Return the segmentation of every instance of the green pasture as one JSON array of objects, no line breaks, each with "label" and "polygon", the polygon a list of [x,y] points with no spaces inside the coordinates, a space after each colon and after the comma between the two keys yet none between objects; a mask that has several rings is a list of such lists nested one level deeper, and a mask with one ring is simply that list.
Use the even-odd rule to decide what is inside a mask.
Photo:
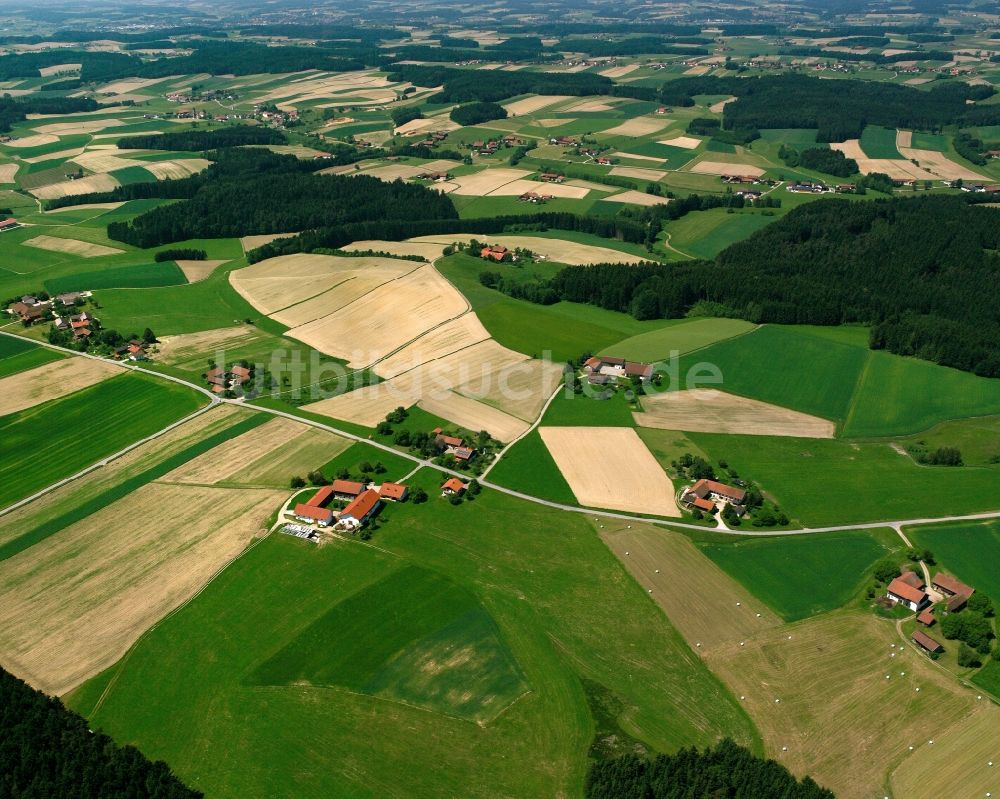
[{"label": "green pasture", "polygon": [[153,182],[157,181],[156,176],[141,166],[129,166],[109,173],[122,185],[127,185],[136,183]]},{"label": "green pasture", "polygon": [[665,229],[669,245],[692,257],[710,259],[729,246],[748,237],[777,219],[777,214],[754,210],[731,210],[718,208],[688,214],[666,224]]},{"label": "green pasture", "polygon": [[851,600],[870,580],[872,568],[877,561],[900,550],[903,544],[893,530],[843,532],[763,538],[740,538],[731,542],[696,543],[704,554],[787,621],[794,621],[841,607]]},{"label": "green pasture", "polygon": [[901,159],[902,157],[896,146],[896,130],[873,125],[866,125],[860,138],[860,146],[867,157],[875,159]]},{"label": "green pasture", "polygon": [[1000,474],[1000,416],[994,415],[945,422],[911,436],[896,438],[896,442],[907,448],[914,447],[931,452],[943,447],[956,448],[960,451],[964,465],[975,466],[992,466]]},{"label": "green pasture", "polygon": [[183,387],[139,374],[125,374],[108,379],[75,393],[0,418],[0,435],[4,442],[3,454],[0,458],[0,506],[5,506],[76,472],[196,410],[203,402],[202,397]]},{"label": "green pasture", "polygon": [[489,474],[489,479],[499,485],[563,504],[578,505],[575,495],[562,475],[536,429],[530,433],[515,445],[496,465]]},{"label": "green pasture", "polygon": [[603,350],[599,354],[646,362],[653,362],[668,358],[674,352],[681,355],[706,347],[719,341],[748,333],[754,329],[754,325],[742,320],[719,318],[677,319],[661,328],[631,337]]},{"label": "green pasture", "polygon": [[[137,744],[149,757],[165,759],[184,781],[214,797],[371,797],[373,786],[405,785],[407,797],[582,796],[595,722],[582,681],[600,686],[621,705],[616,718],[623,731],[657,752],[729,736],[758,749],[758,738],[747,716],[601,542],[586,520],[490,492],[455,507],[435,495],[436,473],[420,473],[432,497],[426,504],[394,506],[371,547],[346,540],[321,547],[275,533],[249,550],[191,602],[142,638],[127,658],[68,697],[69,704],[118,740]],[[483,709],[488,691],[496,691],[499,716]],[[260,673],[269,673],[277,684],[260,685]]]},{"label": "green pasture", "polygon": [[111,267],[90,271],[85,271],[45,280],[43,285],[50,294],[58,294],[63,292],[85,290],[153,288],[186,284],[187,280],[180,268],[172,261]]},{"label": "green pasture", "polygon": [[906,533],[915,546],[929,548],[933,553],[939,568],[943,568],[973,587],[984,592],[996,601],[1000,602],[1000,574],[995,566],[1000,562],[1000,520],[986,520],[948,523],[939,525],[910,527],[906,528]]},{"label": "green pasture", "polygon": [[9,341],[20,342],[3,335],[0,339],[0,378],[5,377],[50,363],[67,357],[57,351],[31,344],[23,349],[4,346]]}]

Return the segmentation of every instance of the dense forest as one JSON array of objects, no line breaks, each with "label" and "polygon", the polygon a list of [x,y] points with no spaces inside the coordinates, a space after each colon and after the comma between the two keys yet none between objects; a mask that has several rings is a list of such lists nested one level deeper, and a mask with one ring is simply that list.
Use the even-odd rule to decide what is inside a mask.
[{"label": "dense forest", "polygon": [[476,102],[457,107],[450,112],[450,119],[460,125],[465,126],[470,126],[493,120],[506,118],[509,114],[504,107],[494,102]]},{"label": "dense forest", "polygon": [[88,98],[52,97],[25,96],[14,98],[9,96],[1,96],[0,101],[0,132],[8,132],[13,125],[23,121],[27,118],[27,114],[66,114],[98,110],[101,106],[95,100]]},{"label": "dense forest", "polygon": [[184,786],[162,761],[151,762],[132,746],[119,747],[105,734],[91,732],[85,719],[65,708],[58,699],[46,697],[0,667],[0,796],[22,799],[197,799],[203,795]]},{"label": "dense forest", "polygon": [[846,157],[843,152],[822,147],[808,148],[800,152],[796,149],[783,144],[779,149],[779,157],[790,167],[800,166],[827,174],[840,177],[846,177],[857,174],[859,170],[857,162]]},{"label": "dense forest", "polygon": [[935,196],[854,203],[831,199],[807,203],[745,240],[724,249],[715,260],[625,267],[609,264],[564,269],[542,285],[521,287],[526,296],[586,303],[631,314],[639,319],[678,318],[690,312],[741,318],[760,323],[835,325],[852,322],[872,325],[871,346],[991,377],[1000,377],[1000,255],[1000,210],[975,205],[991,195]]},{"label": "dense forest", "polygon": [[667,104],[689,106],[694,104],[693,95],[735,95],[737,100],[726,105],[723,114],[723,128],[731,130],[750,130],[768,128],[818,128],[818,141],[829,142],[859,137],[866,123],[895,128],[937,131],[948,125],[970,126],[1000,124],[1000,105],[967,103],[992,96],[996,91],[990,86],[973,86],[960,82],[944,82],[928,90],[881,82],[848,79],[833,81],[802,75],[783,75],[745,78],[705,76],[679,79],[665,83],[661,90],[661,101]]},{"label": "dense forest", "polygon": [[756,757],[748,750],[727,739],[706,750],[683,749],[673,755],[659,755],[648,761],[632,755],[593,763],[588,775],[585,796],[589,799],[719,799],[834,799],[834,793],[820,787],[809,776],[799,781],[783,766],[774,761]]},{"label": "dense forest", "polygon": [[117,143],[118,149],[137,149],[187,151],[204,151],[230,147],[252,145],[287,144],[287,138],[283,132],[270,128],[260,126],[238,125],[210,130],[190,130],[166,133],[137,135],[120,138]]},{"label": "dense forest", "polygon": [[143,248],[196,238],[237,237],[254,234],[280,233],[371,220],[382,221],[454,219],[458,217],[450,198],[420,185],[398,181],[387,183],[370,176],[317,175],[314,171],[326,165],[322,162],[302,162],[290,155],[277,155],[265,150],[221,150],[212,155],[218,159],[204,173],[179,180],[120,187],[107,195],[140,193],[146,196],[179,199],[184,201],[157,207],[129,221],[108,224],[108,237]]}]

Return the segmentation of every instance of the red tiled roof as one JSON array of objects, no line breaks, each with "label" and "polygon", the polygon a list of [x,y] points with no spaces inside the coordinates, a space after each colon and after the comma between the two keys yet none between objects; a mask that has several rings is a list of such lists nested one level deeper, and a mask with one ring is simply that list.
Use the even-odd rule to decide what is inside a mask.
[{"label": "red tiled roof", "polygon": [[935,622],[935,618],[931,608],[927,608],[917,616],[917,621],[926,626],[932,626]]},{"label": "red tiled roof", "polygon": [[249,368],[244,367],[236,365],[232,367],[230,371],[234,376],[244,378],[249,378],[251,372]]},{"label": "red tiled roof", "polygon": [[407,494],[408,487],[404,485],[391,482],[384,482],[379,489],[380,496],[390,499],[397,500],[401,500]]},{"label": "red tiled roof", "polygon": [[324,522],[328,523],[333,519],[333,514],[330,510],[303,503],[300,503],[295,506],[294,515],[304,518],[311,519],[318,522]]},{"label": "red tiled roof", "polygon": [[941,644],[934,639],[919,630],[915,630],[911,637],[913,641],[923,648],[931,652],[935,652],[943,650]]},{"label": "red tiled roof", "polygon": [[439,433],[436,438],[437,443],[447,446],[456,447],[461,447],[463,444],[463,439],[457,437],[445,435]]},{"label": "red tiled roof", "polygon": [[912,586],[899,576],[890,582],[887,588],[887,592],[909,602],[921,603],[925,600],[926,594],[919,589]]},{"label": "red tiled roof", "polygon": [[320,488],[306,504],[315,507],[324,507],[330,500],[334,492],[332,485],[327,485]]},{"label": "red tiled roof", "polygon": [[701,510],[711,512],[715,510],[715,504],[710,500],[699,497],[695,497],[691,504],[695,507]]},{"label": "red tiled roof", "polygon": [[335,479],[331,486],[333,493],[341,495],[359,496],[364,490],[364,485],[361,483],[347,480]]},{"label": "red tiled roof", "polygon": [[900,574],[899,579],[916,589],[924,589],[924,583],[922,578],[912,571],[905,571]]},{"label": "red tiled roof", "polygon": [[456,447],[452,453],[455,458],[466,461],[471,459],[475,453],[474,449],[466,447]]},{"label": "red tiled roof", "polygon": [[938,573],[932,580],[933,585],[942,589],[952,594],[960,594],[969,596],[973,593],[975,589],[948,575],[943,573]]},{"label": "red tiled roof", "polygon": [[733,487],[716,481],[705,479],[699,479],[690,490],[698,496],[703,498],[712,493],[740,502],[747,496],[745,490]]},{"label": "red tiled roof", "polygon": [[369,489],[353,500],[344,510],[341,515],[341,518],[348,517],[353,518],[360,522],[369,516],[380,502],[380,495],[376,490]]},{"label": "red tiled roof", "polygon": [[447,480],[442,484],[441,489],[447,491],[460,492],[465,490],[465,484],[457,478],[453,477]]}]

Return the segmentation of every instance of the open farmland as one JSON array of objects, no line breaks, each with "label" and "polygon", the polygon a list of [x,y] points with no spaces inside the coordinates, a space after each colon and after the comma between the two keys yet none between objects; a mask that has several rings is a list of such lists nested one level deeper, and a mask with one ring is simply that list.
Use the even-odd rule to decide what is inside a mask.
[{"label": "open farmland", "polygon": [[[556,238],[544,238],[536,236],[501,234],[480,237],[480,240],[488,238],[490,244],[500,244],[510,249],[521,248],[527,249],[550,260],[567,265],[581,265],[601,263],[619,263],[632,264],[639,263],[646,259],[636,255],[607,247],[602,247]],[[413,242],[426,242],[446,245],[459,241],[467,241],[473,237],[466,234],[438,235],[414,238]]]},{"label": "open farmland", "polygon": [[102,361],[82,358],[68,358],[56,362],[43,365],[0,379],[0,417],[15,413],[35,405],[68,395],[92,385],[113,375],[121,374],[121,368]]},{"label": "open farmland", "polygon": [[964,522],[906,528],[907,534],[917,546],[930,548],[934,552],[937,562],[967,583],[983,591],[991,597],[1000,597],[1000,580],[994,567],[1000,554],[1000,522],[992,520],[977,522]]},{"label": "open farmland", "polygon": [[628,338],[604,349],[598,354],[622,357],[632,360],[651,362],[667,359],[674,352],[681,355],[697,350],[719,341],[747,333],[754,329],[753,325],[742,320],[728,319],[700,318],[702,319],[685,320]]},{"label": "open farmland", "polygon": [[86,258],[99,256],[114,255],[124,251],[120,249],[68,238],[61,238],[45,235],[41,235],[24,241],[23,245],[37,248]]},{"label": "open farmland", "polygon": [[8,336],[0,336],[0,378],[4,378],[66,357],[57,351],[39,346],[25,339]]},{"label": "open farmland", "polygon": [[688,390],[646,395],[642,399],[642,412],[634,414],[635,421],[641,426],[672,430],[759,435],[786,436],[806,438],[833,438],[835,430],[833,422],[770,404],[748,399],[712,389],[692,389]]},{"label": "open farmland", "polygon": [[202,398],[185,388],[139,375],[127,374],[105,380],[76,393],[0,418],[0,434],[6,444],[0,465],[0,505],[5,506],[78,471],[197,410],[203,403]]},{"label": "open farmland", "polygon": [[600,427],[553,427],[541,426],[539,432],[555,462],[581,505],[665,516],[679,516],[671,481],[633,430],[628,428]]}]

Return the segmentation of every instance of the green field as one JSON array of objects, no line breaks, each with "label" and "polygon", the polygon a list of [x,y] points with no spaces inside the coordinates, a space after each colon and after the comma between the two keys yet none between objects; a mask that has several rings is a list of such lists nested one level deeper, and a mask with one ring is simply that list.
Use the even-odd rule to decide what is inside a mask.
[{"label": "green field", "polygon": [[860,531],[738,540],[724,543],[697,543],[702,552],[787,621],[794,621],[841,607],[853,598],[870,578],[870,570],[876,561],[900,549],[903,544],[893,531]]},{"label": "green field", "polygon": [[51,295],[69,291],[87,290],[152,288],[185,284],[187,281],[181,269],[172,261],[112,267],[97,270],[80,272],[43,281],[45,288]]},{"label": "green field", "polygon": [[866,125],[860,138],[860,144],[863,151],[869,158],[878,159],[901,159],[902,157],[896,146],[896,131],[874,125]]},{"label": "green field", "polygon": [[741,320],[718,318],[697,318],[699,319],[677,320],[674,324],[629,338],[601,351],[600,354],[647,362],[652,362],[668,358],[673,351],[681,355],[751,331],[755,328],[751,323]]},{"label": "green field", "polygon": [[[319,547],[276,534],[251,549],[210,584],[196,599],[144,636],[126,659],[70,696],[68,703],[119,741],[135,743],[150,757],[166,759],[186,782],[214,797],[371,797],[404,788],[407,797],[581,796],[595,722],[582,681],[598,686],[621,705],[616,718],[623,731],[656,751],[709,742],[724,734],[759,748],[748,717],[624,570],[584,520],[488,492],[455,508],[435,495],[427,504],[398,506],[377,535],[377,548],[349,542]],[[488,690],[499,690],[498,705],[520,692],[520,680],[529,690],[490,722],[475,724],[448,711],[480,713]],[[494,674],[477,672],[477,658],[500,659]],[[261,670],[280,680],[279,684],[258,685]],[[438,476],[424,471],[420,475],[431,488]],[[340,679],[317,688],[310,679]],[[408,665],[418,661],[429,667],[420,674]],[[434,656],[439,649],[452,653],[447,660]],[[432,656],[437,672],[422,660]]]},{"label": "green field", "polygon": [[156,182],[157,178],[150,172],[146,169],[140,166],[132,166],[116,170],[110,173],[121,185],[127,185],[137,183],[152,182]]},{"label": "green field", "polygon": [[713,209],[688,214],[677,221],[668,223],[665,228],[669,238],[670,245],[685,253],[698,258],[710,259],[735,242],[742,240],[776,220],[776,216],[748,210],[729,212],[725,209]]},{"label": "green field", "polygon": [[4,442],[3,455],[0,459],[0,506],[5,506],[76,472],[196,410],[204,401],[199,395],[180,386],[138,374],[126,374],[109,379],[76,393],[0,418],[0,436]]},{"label": "green field", "polygon": [[503,457],[490,472],[489,479],[499,485],[563,504],[574,506],[579,504],[536,429],[526,436]]},{"label": "green field", "polygon": [[967,513],[987,511],[1000,507],[1000,483],[995,467],[931,467],[918,465],[909,457],[896,451],[888,444],[851,441],[692,433],[686,436],[715,461],[726,460],[743,478],[757,482],[790,517],[808,526],[819,526],[939,516],[945,513]]},{"label": "green field", "polygon": [[1000,561],[1000,519],[991,521],[952,523],[940,525],[907,528],[907,534],[916,546],[930,548],[940,566],[948,570],[968,584],[983,592],[1000,602],[1000,578],[996,566]]},{"label": "green field", "polygon": [[42,347],[23,339],[6,336],[0,336],[0,378],[8,376],[61,359],[65,356],[54,350]]}]

